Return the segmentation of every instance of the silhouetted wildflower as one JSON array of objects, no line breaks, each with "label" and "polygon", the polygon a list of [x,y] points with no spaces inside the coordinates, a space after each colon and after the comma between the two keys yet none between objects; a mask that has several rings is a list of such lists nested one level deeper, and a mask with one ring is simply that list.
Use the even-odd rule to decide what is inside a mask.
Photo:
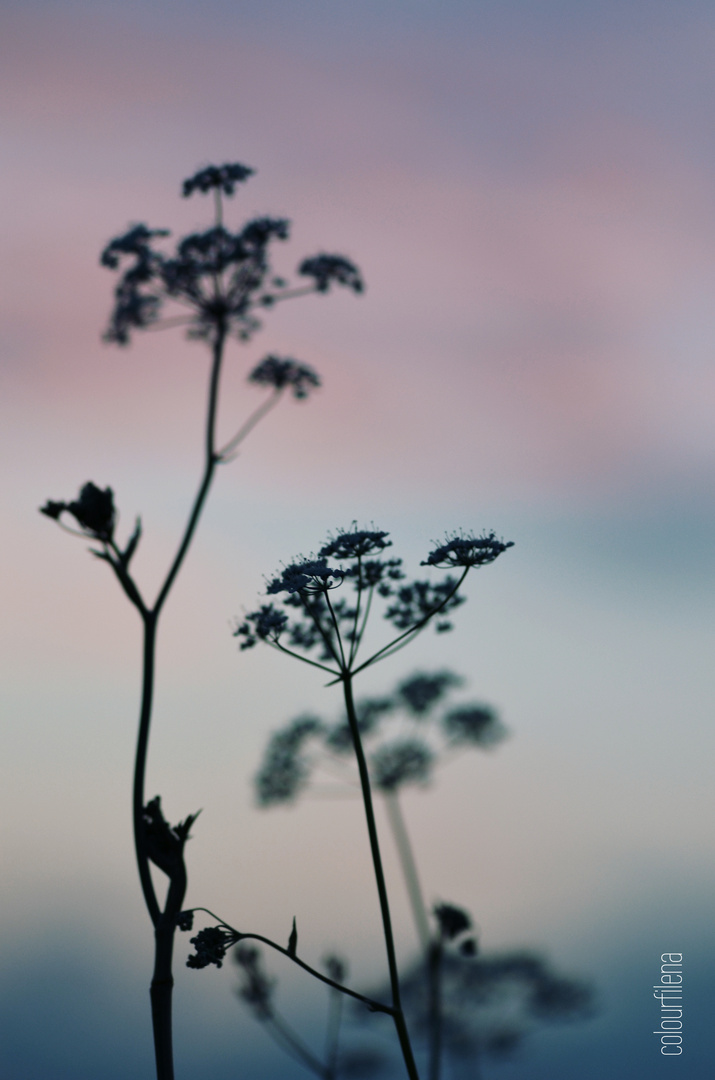
[{"label": "silhouetted wildflower", "polygon": [[258,611],[248,614],[245,621],[234,630],[234,636],[244,637],[239,647],[243,650],[254,646],[260,640],[277,641],[288,622],[288,617],[271,604],[263,605]]},{"label": "silhouetted wildflower", "polygon": [[301,756],[307,739],[322,732],[323,724],[315,717],[307,716],[296,719],[287,729],[274,733],[269,740],[262,767],[255,780],[258,804],[262,806],[267,806],[292,800],[307,781],[309,776],[309,767]]},{"label": "silhouetted wildflower", "polygon": [[69,503],[49,500],[39,511],[58,522],[63,512],[67,512],[72,515],[77,523],[87,536],[107,544],[112,542],[116,516],[112,489],[108,488],[103,491],[90,481],[83,486],[77,499]]},{"label": "silhouetted wildflower", "polygon": [[447,539],[445,543],[435,548],[421,565],[429,565],[442,568],[471,567],[486,565],[492,562],[502,553],[510,547],[515,545],[513,541],[505,543],[496,539],[495,533],[491,533],[478,537],[471,535],[456,535]]},{"label": "silhouetted wildflower", "polygon": [[371,774],[376,787],[384,791],[393,792],[403,785],[413,783],[424,783],[428,780],[433,760],[433,755],[426,744],[415,739],[403,739],[380,747],[371,757]]},{"label": "silhouetted wildflower", "polygon": [[449,576],[444,581],[433,584],[427,581],[414,581],[395,590],[395,600],[385,613],[385,618],[392,622],[397,629],[404,630],[427,619],[438,611],[441,619],[436,625],[437,632],[443,632],[452,628],[451,623],[442,617],[463,603],[465,599],[456,592],[457,580]]},{"label": "silhouetted wildflower", "polygon": [[193,929],[194,913],[192,909],[187,911],[182,911],[177,915],[176,920],[177,927],[182,931],[187,932]]},{"label": "silhouetted wildflower", "polygon": [[217,926],[203,929],[193,938],[189,940],[195,948],[195,954],[187,957],[186,966],[195,969],[202,969],[214,963],[220,969],[227,951],[238,940],[235,935],[224,927]]},{"label": "silhouetted wildflower", "polygon": [[389,533],[385,531],[355,530],[351,532],[342,531],[330,537],[328,541],[319,551],[319,556],[327,558],[334,557],[340,559],[355,559],[376,553],[392,545],[392,541],[387,539]]},{"label": "silhouetted wildflower", "polygon": [[184,197],[188,197],[195,191],[206,193],[213,189],[220,189],[226,196],[233,196],[236,183],[242,182],[254,174],[255,170],[239,163],[234,163],[221,166],[208,166],[183,182],[182,193]]},{"label": "silhouetted wildflower", "polygon": [[461,934],[471,929],[472,923],[470,915],[464,910],[453,905],[444,903],[434,906],[433,913],[438,923],[440,934],[445,940],[452,941]]},{"label": "silhouetted wildflower", "polygon": [[487,706],[472,705],[453,709],[443,716],[442,724],[447,735],[456,743],[474,744],[486,747],[494,744],[500,741],[506,736],[506,732],[493,709]]},{"label": "silhouetted wildflower", "polygon": [[[115,305],[104,339],[120,345],[128,344],[132,330],[146,328],[158,322],[165,301],[175,299],[193,312],[188,317],[190,337],[213,341],[227,332],[234,332],[240,340],[249,340],[261,324],[253,312],[255,308],[269,306],[286,295],[286,281],[271,275],[269,253],[272,242],[288,240],[290,224],[286,219],[263,216],[250,221],[238,232],[232,233],[218,220],[212,228],[186,236],[178,244],[172,257],[156,246],[154,241],[170,236],[167,230],[153,230],[140,223],[108,243],[101,255],[101,265],[113,270],[124,269],[115,290]],[[303,261],[298,272],[313,279],[315,292],[326,292],[332,282],[362,292],[360,273],[353,264],[339,255],[321,255]],[[254,171],[241,163],[208,167],[183,182],[184,197],[196,191],[233,195],[236,184],[247,179]],[[293,371],[294,393],[301,398],[312,384],[313,373],[304,368],[301,378]]]},{"label": "silhouetted wildflower", "polygon": [[270,355],[260,362],[250,375],[248,381],[258,385],[271,386],[278,390],[290,386],[296,399],[306,399],[311,389],[318,388],[321,384],[319,376],[308,366],[288,358],[281,358]]},{"label": "silhouetted wildflower", "polygon": [[450,671],[443,671],[430,674],[420,673],[398,684],[397,693],[414,715],[423,715],[427,712],[443,697],[446,690],[461,685],[464,680]]},{"label": "silhouetted wildflower", "polygon": [[322,254],[303,260],[298,269],[300,275],[313,278],[317,291],[322,292],[327,292],[331,283],[334,282],[350,288],[357,293],[361,293],[365,289],[359,270],[352,262],[341,256]]},{"label": "silhouetted wildflower", "polygon": [[[517,952],[465,957],[458,951],[448,951],[442,956],[440,976],[441,996],[441,1022],[444,1051],[457,1063],[481,1054],[503,1056],[518,1046],[538,1022],[584,1019],[593,1013],[593,993],[585,983],[556,974],[545,960],[533,954]],[[420,957],[401,979],[404,1006],[411,1028],[426,1037],[430,1030],[430,997],[424,974],[424,960]],[[564,1004],[564,1011],[540,1012],[536,1004],[541,986]],[[385,988],[378,988],[370,993],[377,998]]]},{"label": "silhouetted wildflower", "polygon": [[283,592],[291,593],[306,592],[314,592],[321,593],[341,585],[346,573],[341,569],[328,567],[326,560],[319,558],[304,560],[284,567],[279,577],[274,578],[267,587],[266,592],[272,594]]}]

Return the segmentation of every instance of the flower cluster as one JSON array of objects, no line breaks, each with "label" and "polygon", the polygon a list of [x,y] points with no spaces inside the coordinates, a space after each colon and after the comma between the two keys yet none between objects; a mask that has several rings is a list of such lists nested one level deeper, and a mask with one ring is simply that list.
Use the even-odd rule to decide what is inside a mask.
[{"label": "flower cluster", "polygon": [[[191,310],[187,317],[190,336],[213,341],[218,333],[235,332],[240,340],[248,340],[261,325],[252,312],[256,306],[268,306],[287,295],[283,280],[271,277],[269,252],[272,242],[288,240],[290,223],[284,218],[256,217],[234,234],[219,223],[204,232],[191,234],[180,241],[171,257],[154,244],[171,234],[166,230],[153,230],[142,224],[133,225],[127,232],[111,241],[102,252],[100,263],[111,270],[123,270],[115,291],[115,305],[104,339],[120,345],[127,345],[132,331],[156,324],[166,300],[175,300]],[[359,270],[343,256],[322,254],[301,262],[298,273],[313,279],[313,291],[325,293],[333,283],[361,293],[363,287]],[[254,170],[237,163],[207,167],[183,182],[183,195],[214,190],[232,196],[236,184],[247,179]],[[297,384],[300,389],[307,386],[305,376]]]},{"label": "flower cluster", "polygon": [[437,632],[444,632],[452,629],[452,623],[443,617],[449,612],[453,610],[464,602],[465,598],[457,593],[458,581],[450,576],[440,582],[434,584],[428,581],[415,581],[401,587],[396,591],[394,601],[386,612],[386,616],[399,630],[405,630],[429,620],[436,612],[440,616],[435,625]]},{"label": "flower cluster", "polygon": [[425,743],[416,739],[403,739],[381,746],[371,757],[371,776],[376,787],[385,792],[394,792],[403,784],[426,783],[429,778],[434,759],[431,751]]},{"label": "flower cluster", "polygon": [[[395,646],[433,621],[438,633],[452,628],[447,615],[464,601],[458,590],[464,575],[459,579],[449,576],[435,583],[425,580],[406,582],[401,559],[384,557],[384,550],[391,546],[388,532],[373,528],[360,530],[354,521],[351,529],[331,534],[316,555],[300,559],[283,568],[267,585],[267,594],[288,594],[280,599],[283,605],[295,610],[291,619],[270,604],[250,614],[235,630],[235,635],[242,638],[241,648],[247,648],[262,640],[285,649],[278,639],[285,631],[290,650],[306,653],[317,647],[321,650],[320,659],[338,666],[341,671],[354,670],[353,664],[360,648],[374,597],[378,596],[388,601],[382,614],[400,633],[394,641],[381,649],[360,666],[364,667],[385,655]],[[462,565],[466,574],[470,566],[486,564],[508,547],[490,535],[481,538],[465,537],[454,538],[427,558],[427,565]],[[329,598],[328,593],[345,582],[350,584],[355,600]],[[340,560],[341,567],[329,566],[328,559]]]},{"label": "flower cluster", "polygon": [[291,801],[307,782],[309,775],[309,768],[304,758],[303,750],[308,740],[322,731],[321,720],[311,716],[303,716],[293,721],[287,729],[274,733],[268,744],[261,769],[256,778],[256,791],[259,804],[264,806]]},{"label": "flower cluster", "polygon": [[274,578],[268,585],[266,591],[269,594],[284,592],[291,594],[298,593],[323,593],[342,584],[346,573],[341,569],[328,567],[326,558],[311,558],[285,566],[279,576]]},{"label": "flower cluster", "polygon": [[[334,557],[340,559],[361,559],[368,555],[375,554],[392,545],[392,541],[388,539],[389,533],[385,531],[373,530],[359,530],[355,527],[352,532],[340,531],[335,535],[329,536],[328,542],[318,551],[321,557]],[[357,526],[355,521],[352,526]]]},{"label": "flower cluster", "polygon": [[221,167],[209,166],[184,181],[182,187],[182,193],[184,197],[188,197],[195,191],[206,193],[213,189],[217,189],[227,196],[233,196],[236,184],[244,181],[254,174],[256,170],[238,163],[221,165]]},{"label": "flower cluster", "polygon": [[255,646],[258,641],[268,641],[275,644],[288,623],[288,618],[286,614],[280,611],[272,604],[263,605],[255,612],[248,614],[245,621],[235,629],[234,636],[240,637],[244,639],[240,644],[241,651]]},{"label": "flower cluster", "polygon": [[221,969],[227,950],[237,943],[239,939],[237,935],[223,926],[216,926],[203,929],[190,941],[195,948],[195,953],[187,958],[186,966],[195,969],[202,969],[212,964]]},{"label": "flower cluster", "polygon": [[300,275],[310,277],[314,280],[316,291],[321,292],[327,292],[331,283],[339,284],[351,289],[356,293],[364,292],[364,285],[359,270],[351,261],[341,256],[321,254],[304,260],[297,269]]},{"label": "flower cluster", "polygon": [[295,398],[301,400],[306,398],[311,390],[320,387],[321,383],[318,375],[308,366],[288,358],[281,358],[270,355],[262,360],[251,373],[248,381],[261,386],[270,386],[278,390],[290,387]]},{"label": "flower cluster", "polygon": [[[360,736],[366,750],[370,776],[377,789],[387,794],[396,792],[404,786],[428,783],[437,765],[454,751],[470,748],[488,749],[504,739],[507,733],[493,708],[477,703],[449,706],[450,694],[463,685],[463,680],[450,670],[419,672],[400,682],[389,695],[359,700],[355,703],[355,715]],[[308,786],[312,778],[324,774],[335,784],[335,766],[345,768],[353,747],[353,735],[345,714],[334,724],[311,715],[298,717],[270,737],[254,782],[257,802],[264,807],[292,801]]]},{"label": "flower cluster", "polygon": [[513,542],[504,542],[497,539],[493,531],[482,536],[466,535],[461,534],[446,538],[444,543],[436,547],[422,564],[443,568],[470,568],[489,564],[510,547],[514,546]]}]

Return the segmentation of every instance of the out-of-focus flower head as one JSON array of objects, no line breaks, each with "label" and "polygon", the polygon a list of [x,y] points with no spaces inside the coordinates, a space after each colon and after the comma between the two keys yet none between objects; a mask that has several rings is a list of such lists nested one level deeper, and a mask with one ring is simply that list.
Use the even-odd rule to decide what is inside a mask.
[{"label": "out-of-focus flower head", "polygon": [[240,643],[241,650],[253,647],[259,641],[277,641],[289,621],[287,615],[272,604],[262,605],[258,611],[248,614],[245,621],[235,629],[234,636],[245,639]]},{"label": "out-of-focus flower head", "polygon": [[462,685],[464,680],[453,672],[445,670],[433,673],[419,673],[401,682],[397,688],[397,693],[399,697],[413,714],[421,716],[428,712],[444,695],[447,690]]},{"label": "out-of-focus flower head", "polygon": [[103,491],[92,482],[88,482],[82,488],[77,499],[69,503],[53,501],[48,501],[40,512],[58,522],[64,512],[71,514],[79,526],[89,537],[108,544],[112,542],[116,518],[112,488],[107,488]]},{"label": "out-of-focus flower head", "polygon": [[270,1019],[273,1015],[272,998],[276,980],[269,978],[263,969],[260,950],[254,946],[242,944],[238,946],[234,955],[235,961],[242,970],[243,980],[237,991],[238,995],[249,1007],[260,1022]]},{"label": "out-of-focus flower head", "polygon": [[320,254],[303,260],[298,269],[298,273],[303,276],[311,277],[315,283],[316,290],[320,292],[327,292],[332,282],[351,288],[356,293],[364,292],[364,284],[358,268],[349,260],[339,255]]},{"label": "out-of-focus flower head", "polygon": [[434,757],[433,753],[425,743],[411,738],[405,738],[379,747],[371,757],[371,775],[377,788],[386,792],[393,792],[405,784],[424,783],[428,781]]},{"label": "out-of-focus flower head", "polygon": [[465,910],[450,904],[444,903],[433,906],[433,913],[438,924],[440,934],[444,939],[452,941],[466,931],[470,930],[472,926],[472,921],[470,916]]},{"label": "out-of-focus flower head", "polygon": [[213,189],[220,189],[226,196],[233,196],[236,184],[244,181],[255,173],[255,170],[239,163],[233,163],[220,166],[208,166],[184,181],[182,187],[182,193],[184,197],[189,197],[195,190],[205,194]]},{"label": "out-of-focus flower head", "polygon": [[279,389],[290,387],[295,398],[300,400],[308,397],[310,390],[320,387],[321,383],[319,376],[312,368],[289,358],[280,358],[270,354],[262,360],[254,369],[249,376],[248,381],[257,385],[273,387]]},{"label": "out-of-focus flower head", "polygon": [[455,708],[446,713],[442,720],[444,731],[453,743],[478,745],[484,747],[492,746],[506,738],[507,731],[492,708],[484,705],[468,705]]}]

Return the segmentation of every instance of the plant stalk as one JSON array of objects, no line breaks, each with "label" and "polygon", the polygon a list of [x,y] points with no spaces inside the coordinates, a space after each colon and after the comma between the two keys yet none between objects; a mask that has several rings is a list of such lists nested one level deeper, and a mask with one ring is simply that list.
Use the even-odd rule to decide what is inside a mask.
[{"label": "plant stalk", "polygon": [[389,905],[376,825],[368,769],[359,730],[352,688],[352,674],[346,670],[342,674],[346,710],[351,731],[359,772],[371,851],[382,919],[394,1012],[393,1016],[408,1075],[411,1080],[420,1080],[417,1070],[406,1024],[402,1010],[399,979]]},{"label": "plant stalk", "polygon": [[187,880],[183,857],[171,877],[164,910],[160,909],[151,875],[150,861],[146,843],[144,818],[146,765],[152,712],[156,654],[156,640],[159,615],[184,561],[206,500],[219,458],[214,447],[220,376],[227,328],[220,324],[213,345],[213,355],[209,384],[206,427],[204,472],[179,547],[152,609],[140,608],[144,631],[142,692],[136,752],[133,791],[133,817],[135,848],[141,885],[145,901],[155,931],[155,962],[150,992],[157,1073],[157,1080],[174,1080],[172,1032],[172,957],[177,915],[181,908],[186,890]]}]

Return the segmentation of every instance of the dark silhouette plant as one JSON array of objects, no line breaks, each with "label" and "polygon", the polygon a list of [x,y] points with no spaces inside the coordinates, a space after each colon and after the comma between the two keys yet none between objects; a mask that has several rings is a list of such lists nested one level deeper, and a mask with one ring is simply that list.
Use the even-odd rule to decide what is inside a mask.
[{"label": "dark silhouette plant", "polygon": [[[452,628],[448,616],[465,600],[459,591],[471,569],[487,565],[513,545],[499,540],[494,533],[450,535],[432,550],[422,564],[426,567],[461,571],[458,575],[407,581],[401,559],[385,557],[384,551],[392,544],[386,531],[358,529],[355,522],[350,530],[331,535],[315,556],[301,557],[286,566],[267,583],[266,594],[281,598],[250,612],[234,631],[244,650],[262,642],[331,676],[329,685],[341,683],[348,728],[358,772],[382,922],[390,985],[390,1005],[350,992],[374,1010],[390,1014],[393,1020],[405,1065],[411,1080],[419,1080],[402,1002],[389,902],[374,810],[369,766],[363,743],[364,716],[359,715],[352,689],[356,675],[403,648],[432,622],[439,633]],[[227,949],[250,937],[273,946],[296,962],[297,938],[292,933],[287,950],[257,935],[241,933],[222,920],[218,927],[208,927],[191,940],[197,952],[188,959],[189,966],[200,967],[223,960]],[[387,643],[367,649],[369,618],[381,601],[384,619],[394,630]],[[401,763],[394,761],[380,780],[385,790],[397,786],[399,772],[414,770],[403,758]],[[313,969],[313,974],[331,986],[335,983]],[[344,585],[344,595],[332,595]],[[298,733],[306,733],[305,723]]]},{"label": "dark silhouette plant", "polygon": [[[215,216],[212,228],[182,238],[171,253],[160,246],[170,232],[137,224],[109,243],[101,255],[101,265],[120,273],[105,341],[126,347],[135,331],[185,325],[189,338],[204,342],[211,355],[207,397],[203,473],[176,552],[152,604],[143,597],[130,569],[141,535],[140,519],[123,547],[115,537],[117,516],[112,489],[86,482],[75,501],[48,501],[41,511],[69,531],[92,542],[91,552],[110,566],[128,599],[138,611],[143,627],[143,667],[140,714],[133,787],[134,840],[141,886],[155,936],[155,962],[150,994],[158,1080],[173,1080],[172,1020],[172,946],[187,884],[184,847],[196,814],[173,827],[166,822],[158,796],[145,804],[145,773],[152,713],[157,630],[160,615],[186,556],[218,466],[232,459],[239,444],[288,391],[300,401],[321,384],[313,369],[291,358],[268,355],[251,371],[248,382],[271,392],[224,444],[217,439],[217,416],[221,375],[227,341],[232,337],[247,343],[261,326],[257,312],[270,310],[276,303],[311,293],[326,293],[336,284],[359,294],[364,289],[360,272],[346,257],[324,253],[302,260],[296,273],[305,283],[292,285],[271,273],[270,257],[274,244],[289,239],[289,221],[281,218],[260,217],[249,221],[235,234],[224,226],[224,199],[253,174],[253,169],[238,163],[204,168],[182,184],[185,198],[196,192],[213,195]],[[167,876],[169,883],[165,903],[160,903],[151,877],[151,862]]]},{"label": "dark silhouette plant", "polygon": [[[445,1059],[467,1066],[475,1077],[482,1058],[511,1054],[538,1023],[583,1018],[591,1011],[592,993],[584,982],[556,974],[545,959],[532,952],[520,950],[484,955],[479,951],[472,919],[468,911],[449,903],[426,904],[400,797],[405,786],[429,784],[437,770],[468,749],[491,750],[508,735],[495,710],[484,703],[453,699],[465,681],[451,670],[421,671],[399,682],[389,694],[356,701],[355,710],[373,788],[383,798],[420,945],[420,956],[401,971],[402,1004],[410,1027],[426,1050],[429,1080],[438,1080]],[[302,715],[271,735],[255,780],[256,801],[263,808],[294,803],[302,794],[336,795],[356,792],[351,734],[347,715],[331,723],[313,715]],[[389,1067],[390,1059],[378,1044],[343,1048],[338,1055],[339,1013],[336,1021],[332,990],[325,1055],[319,1057],[283,1017],[276,1003],[276,981],[264,971],[258,949],[243,947],[235,953],[242,977],[238,995],[279,1046],[316,1075],[331,1080],[339,1076],[372,1075]],[[369,995],[383,1000],[390,987],[377,987]]]}]

